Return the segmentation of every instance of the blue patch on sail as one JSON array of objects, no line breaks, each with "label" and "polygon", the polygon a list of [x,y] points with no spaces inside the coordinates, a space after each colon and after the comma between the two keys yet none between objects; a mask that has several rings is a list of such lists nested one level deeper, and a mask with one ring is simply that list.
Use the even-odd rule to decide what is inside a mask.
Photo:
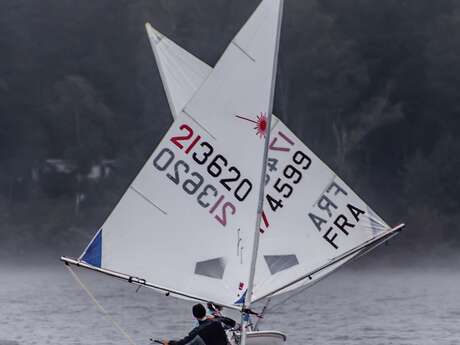
[{"label": "blue patch on sail", "polygon": [[247,289],[238,300],[234,302],[235,305],[240,304],[241,304],[241,305],[245,303],[245,300]]},{"label": "blue patch on sail", "polygon": [[102,242],[102,229],[101,229],[94,238],[86,250],[83,256],[82,255],[82,260],[89,264],[93,266],[100,267],[101,267]]}]

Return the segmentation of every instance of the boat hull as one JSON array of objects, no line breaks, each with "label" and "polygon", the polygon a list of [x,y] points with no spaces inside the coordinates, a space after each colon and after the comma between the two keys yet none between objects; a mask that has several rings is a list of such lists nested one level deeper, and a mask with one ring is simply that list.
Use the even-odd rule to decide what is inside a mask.
[{"label": "boat hull", "polygon": [[276,331],[252,331],[247,333],[247,337],[246,342],[247,345],[283,345],[286,341],[287,337],[284,333]]}]

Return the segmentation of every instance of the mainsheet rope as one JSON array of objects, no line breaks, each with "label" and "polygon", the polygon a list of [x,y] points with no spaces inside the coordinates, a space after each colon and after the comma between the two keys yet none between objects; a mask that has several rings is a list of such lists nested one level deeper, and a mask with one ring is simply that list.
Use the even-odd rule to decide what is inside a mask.
[{"label": "mainsheet rope", "polygon": [[96,298],[91,292],[88,287],[85,286],[85,285],[79,277],[74,271],[70,265],[66,265],[69,271],[76,281],[80,286],[86,293],[93,303],[97,306],[100,311],[112,324],[128,342],[132,345],[137,345],[131,337],[127,333],[110,315],[104,307],[100,304]]}]

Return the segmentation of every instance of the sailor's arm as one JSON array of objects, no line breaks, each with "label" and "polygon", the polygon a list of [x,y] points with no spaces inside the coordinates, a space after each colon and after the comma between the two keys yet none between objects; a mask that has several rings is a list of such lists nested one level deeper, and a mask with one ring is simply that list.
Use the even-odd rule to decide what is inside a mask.
[{"label": "sailor's arm", "polygon": [[199,328],[200,327],[196,327],[185,337],[179,340],[173,340],[167,341],[169,340],[164,340],[163,343],[165,345],[185,345],[192,341],[198,334]]},{"label": "sailor's arm", "polygon": [[236,326],[236,321],[228,317],[222,316],[218,316],[213,319],[217,321],[218,321],[225,325],[227,327],[232,328]]}]

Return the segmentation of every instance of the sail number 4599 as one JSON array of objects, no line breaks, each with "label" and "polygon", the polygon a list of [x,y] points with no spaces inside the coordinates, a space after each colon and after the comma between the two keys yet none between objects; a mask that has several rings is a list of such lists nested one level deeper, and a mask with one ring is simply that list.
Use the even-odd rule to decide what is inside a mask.
[{"label": "sail number 4599", "polygon": [[[303,176],[302,173],[303,170],[307,170],[310,166],[312,162],[310,157],[298,150],[292,157],[292,162],[295,164],[289,164],[284,168],[283,172],[283,176],[277,179],[273,186],[278,195],[278,198],[273,197],[272,195],[268,194],[266,196],[267,201],[271,209],[275,212],[278,208],[282,208],[283,206],[282,198],[286,199],[290,197],[294,190],[293,184],[294,185],[298,184],[301,181]],[[293,185],[289,184],[290,181]]]}]

